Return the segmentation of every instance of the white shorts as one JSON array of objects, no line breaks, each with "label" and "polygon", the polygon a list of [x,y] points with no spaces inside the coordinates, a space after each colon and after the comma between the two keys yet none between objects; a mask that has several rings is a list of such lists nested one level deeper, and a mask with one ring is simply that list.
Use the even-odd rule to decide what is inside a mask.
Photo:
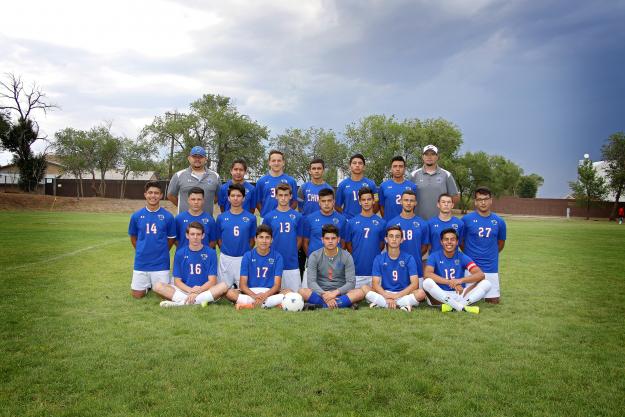
[{"label": "white shorts", "polygon": [[[237,299],[236,303],[239,304],[250,304],[254,303],[254,299],[248,295],[243,293],[240,293]],[[254,287],[252,288],[248,288],[255,294],[259,294],[264,293],[270,290],[269,288],[258,287]]]},{"label": "white shorts", "polygon": [[371,286],[372,284],[372,276],[360,276],[356,275],[355,278],[356,279],[355,288],[360,288],[364,285]]},{"label": "white shorts", "polygon": [[485,279],[491,283],[491,287],[489,291],[486,293],[484,298],[496,298],[500,297],[500,290],[499,277],[498,273],[485,273]]},{"label": "white shorts", "polygon": [[281,284],[281,288],[282,290],[286,289],[290,289],[291,291],[296,292],[299,290],[301,283],[300,273],[299,269],[293,269],[291,270],[283,270]]},{"label": "white shorts", "polygon": [[220,253],[219,261],[218,266],[218,282],[224,282],[229,289],[235,284],[239,287],[240,273],[241,267],[242,257],[234,257],[230,256]]},{"label": "white shorts", "polygon": [[144,291],[151,288],[155,286],[157,282],[161,282],[165,284],[170,284],[171,280],[170,279],[169,270],[155,271],[141,271],[133,270],[133,274],[131,284],[131,289],[137,291]]},{"label": "white shorts", "polygon": [[309,288],[308,286],[308,282],[307,278],[308,270],[307,265],[304,271],[302,279],[301,288]]}]

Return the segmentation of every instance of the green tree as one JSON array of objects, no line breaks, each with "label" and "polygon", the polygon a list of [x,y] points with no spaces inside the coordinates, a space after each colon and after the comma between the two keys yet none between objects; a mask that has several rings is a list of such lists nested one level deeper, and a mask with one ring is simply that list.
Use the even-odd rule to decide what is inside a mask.
[{"label": "green tree", "polygon": [[602,153],[603,159],[607,162],[608,166],[607,171],[608,187],[615,195],[615,199],[610,216],[611,221],[616,218],[617,211],[620,198],[625,188],[625,132],[618,132],[609,136],[606,143],[602,146]]},{"label": "green tree", "polygon": [[89,171],[89,159],[87,156],[88,147],[87,142],[88,141],[86,132],[69,127],[55,133],[54,151],[60,159],[63,166],[63,171],[71,174],[77,179],[76,188],[76,194],[77,198],[84,197],[83,180],[83,175]]},{"label": "green tree", "polygon": [[122,176],[122,181],[120,193],[120,199],[124,198],[128,178],[132,175],[136,176],[153,169],[155,164],[152,160],[152,156],[156,153],[156,146],[152,143],[146,140],[133,141],[127,138],[122,138],[120,142],[119,166],[117,170]]},{"label": "green tree", "polygon": [[326,173],[325,178],[327,183],[332,186],[337,186],[337,172],[339,168],[345,169],[347,160],[349,155],[349,149],[346,144],[339,140],[335,132],[331,130],[325,130],[321,128],[314,128],[310,127],[309,131],[312,137],[312,147],[310,155],[310,160],[316,158],[320,158],[324,160]]},{"label": "green tree", "polygon": [[578,204],[586,207],[587,221],[589,218],[590,208],[593,203],[602,200],[606,195],[608,191],[604,180],[597,172],[589,158],[585,158],[583,162],[578,167],[578,177],[577,181],[568,183]]},{"label": "green tree", "polygon": [[401,155],[408,159],[408,167],[420,164],[420,156],[423,147],[428,144],[434,144],[440,148],[442,157],[440,161],[441,166],[446,166],[456,155],[462,143],[462,135],[459,129],[452,123],[443,119],[427,119],[423,121],[416,119],[407,119],[400,121],[393,116],[377,115],[369,115],[358,122],[347,125],[344,134],[351,153],[362,153],[365,157],[370,156],[367,161],[367,168],[366,175],[378,183],[382,182],[388,176],[390,160],[393,156]]},{"label": "green tree", "polygon": [[174,172],[186,166],[187,162],[186,156],[183,151],[188,148],[191,142],[190,135],[190,130],[192,123],[192,119],[186,114],[175,111],[171,112],[167,112],[162,116],[156,116],[151,124],[147,125],[143,128],[139,138],[142,139],[149,139],[151,143],[157,146],[168,146],[168,157],[166,174],[168,179],[172,176]]},{"label": "green tree", "polygon": [[523,169],[513,162],[499,155],[493,155],[489,157],[490,166],[492,167],[492,176],[488,184],[492,192],[497,196],[505,196],[516,195],[518,185],[523,173]]},{"label": "green tree", "polygon": [[492,187],[493,171],[491,164],[491,157],[483,151],[473,153],[467,152],[462,156],[454,158],[449,165],[449,169],[454,176],[460,195],[460,202],[459,207],[464,214],[469,207],[472,197],[476,188],[480,186],[485,186]]},{"label": "green tree", "polygon": [[544,179],[540,176],[536,174],[531,174],[526,176],[522,176],[519,181],[517,189],[518,190],[517,195],[522,198],[535,198],[537,194],[538,189],[544,183]]}]

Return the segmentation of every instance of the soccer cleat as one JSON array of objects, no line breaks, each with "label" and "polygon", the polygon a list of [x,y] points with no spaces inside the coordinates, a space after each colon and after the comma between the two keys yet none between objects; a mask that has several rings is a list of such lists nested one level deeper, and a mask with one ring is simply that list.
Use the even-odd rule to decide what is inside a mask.
[{"label": "soccer cleat", "polygon": [[359,303],[354,303],[356,304],[351,304],[350,308],[353,310],[358,310],[359,308]]},{"label": "soccer cleat", "polygon": [[171,301],[167,300],[160,302],[160,307],[168,308],[171,307],[176,307],[181,306],[181,304]]},{"label": "soccer cleat", "polygon": [[453,311],[453,308],[448,304],[442,304],[441,307],[441,312],[445,313]]},{"label": "soccer cleat", "polygon": [[478,306],[464,306],[464,311],[474,314],[479,314],[480,309],[479,308]]},{"label": "soccer cleat", "polygon": [[316,304],[309,303],[305,303],[303,309],[305,311],[309,311],[316,310],[318,309],[322,307]]},{"label": "soccer cleat", "polygon": [[406,306],[402,306],[401,305],[400,310],[410,313],[412,309],[411,305],[407,305]]},{"label": "soccer cleat", "polygon": [[370,310],[371,309],[379,308],[379,306],[375,303],[370,303],[369,306]]},{"label": "soccer cleat", "polygon": [[237,303],[236,305],[235,303],[235,309],[238,310],[249,309],[253,309],[254,307],[254,305],[252,304],[241,304]]},{"label": "soccer cleat", "polygon": [[209,303],[208,301],[205,301],[201,303],[201,307],[204,308],[206,308],[207,307]]}]

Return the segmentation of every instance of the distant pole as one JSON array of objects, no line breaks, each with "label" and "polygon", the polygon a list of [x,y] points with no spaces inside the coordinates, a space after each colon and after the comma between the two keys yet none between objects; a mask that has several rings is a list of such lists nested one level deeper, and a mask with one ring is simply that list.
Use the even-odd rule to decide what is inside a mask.
[{"label": "distant pole", "polygon": [[571,211],[570,207],[567,207],[566,210],[566,219],[569,220],[570,218],[570,211]]}]

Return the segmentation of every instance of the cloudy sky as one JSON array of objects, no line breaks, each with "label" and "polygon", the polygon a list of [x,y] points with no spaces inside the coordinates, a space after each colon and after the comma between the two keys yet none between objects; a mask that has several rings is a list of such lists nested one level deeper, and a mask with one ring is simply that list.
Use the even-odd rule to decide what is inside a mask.
[{"label": "cloudy sky", "polygon": [[[399,119],[441,117],[456,123],[463,132],[463,150],[500,154],[520,164],[527,173],[538,173],[546,179],[539,196],[560,197],[568,192],[567,181],[575,179],[577,162],[585,152],[598,160],[601,145],[610,134],[625,128],[625,1],[516,1],[476,0],[402,1],[389,0],[351,1],[166,1],[162,0],[48,1],[24,0],[3,4],[0,28],[0,72],[19,74],[28,83],[36,82],[61,109],[38,118],[42,130],[50,136],[66,126],[85,129],[104,121],[112,121],[115,133],[133,136],[156,115],[175,109],[185,111],[189,103],[206,92],[231,96],[239,110],[278,133],[289,127],[322,127],[342,131],[346,125],[370,114],[395,114]],[[9,157],[3,153],[0,162],[5,163]]]}]

